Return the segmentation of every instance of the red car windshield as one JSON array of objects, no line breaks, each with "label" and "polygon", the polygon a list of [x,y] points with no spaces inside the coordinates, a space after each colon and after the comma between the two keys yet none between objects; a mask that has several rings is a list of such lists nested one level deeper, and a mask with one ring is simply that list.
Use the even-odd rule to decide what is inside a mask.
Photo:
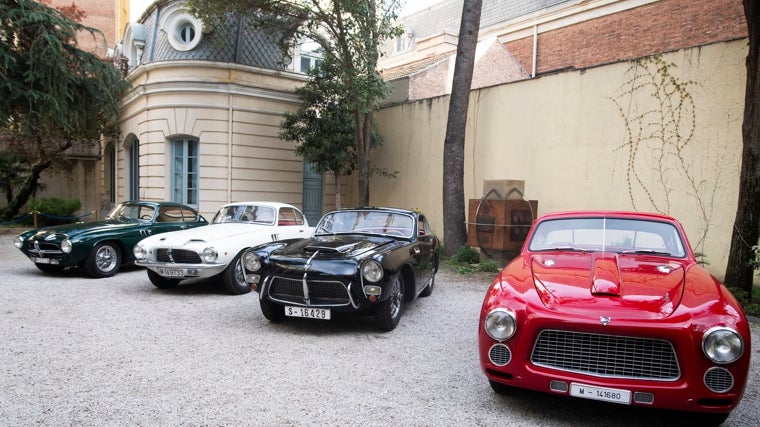
[{"label": "red car windshield", "polygon": [[677,228],[672,224],[664,222],[631,219],[609,218],[567,218],[546,220],[538,224],[529,244],[529,251],[565,250],[588,251],[604,251],[620,253],[645,253],[682,258],[686,256],[685,247]]}]

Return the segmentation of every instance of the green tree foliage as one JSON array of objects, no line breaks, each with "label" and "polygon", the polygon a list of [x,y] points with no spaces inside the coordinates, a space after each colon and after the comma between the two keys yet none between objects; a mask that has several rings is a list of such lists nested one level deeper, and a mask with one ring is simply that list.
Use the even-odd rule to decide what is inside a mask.
[{"label": "green tree foliage", "polygon": [[236,12],[251,18],[259,28],[283,34],[282,43],[283,53],[291,52],[297,44],[307,41],[318,43],[324,55],[323,60],[324,70],[329,70],[331,77],[340,81],[343,86],[342,102],[349,111],[353,122],[353,152],[356,157],[360,202],[363,206],[369,204],[369,186],[371,151],[373,147],[374,114],[380,101],[385,97],[387,86],[378,73],[377,66],[382,42],[399,34],[400,28],[394,25],[399,5],[399,0],[188,0],[196,13],[203,21],[215,26],[223,24],[225,13]]},{"label": "green tree foliage", "polygon": [[318,173],[332,172],[335,176],[337,189],[336,194],[336,208],[341,207],[340,176],[351,174],[356,166],[356,156],[354,150],[354,123],[351,111],[343,100],[344,85],[329,72],[322,72],[323,67],[319,66],[309,71],[312,80],[295,91],[302,103],[296,112],[286,114],[281,126],[280,138],[296,142],[296,153],[311,164]]},{"label": "green tree foliage", "polygon": [[78,47],[76,36],[86,34],[106,42],[99,31],[76,22],[84,14],[73,5],[60,11],[33,0],[4,0],[0,5],[0,145],[28,166],[28,172],[4,209],[0,210],[0,218],[9,219],[16,214],[38,187],[41,173],[65,159],[63,152],[79,141],[96,139],[117,134],[115,119],[118,114],[120,94],[128,85],[122,74],[110,63]]}]

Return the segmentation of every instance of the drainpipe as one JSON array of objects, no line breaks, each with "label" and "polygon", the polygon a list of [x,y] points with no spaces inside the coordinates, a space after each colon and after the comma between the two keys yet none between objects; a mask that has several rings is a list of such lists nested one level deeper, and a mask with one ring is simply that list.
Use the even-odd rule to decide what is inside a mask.
[{"label": "drainpipe", "polygon": [[538,34],[537,25],[534,25],[533,37],[533,41],[532,64],[532,72],[531,76],[533,79],[536,75],[537,53],[537,44]]},{"label": "drainpipe", "polygon": [[231,202],[232,168],[232,150],[233,146],[232,142],[233,134],[233,97],[232,93],[229,94],[228,111],[228,151],[227,174],[227,203]]}]

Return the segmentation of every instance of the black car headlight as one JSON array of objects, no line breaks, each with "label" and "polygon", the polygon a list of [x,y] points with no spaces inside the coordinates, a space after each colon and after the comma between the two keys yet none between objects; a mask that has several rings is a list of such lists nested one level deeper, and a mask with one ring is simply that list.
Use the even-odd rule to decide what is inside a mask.
[{"label": "black car headlight", "polygon": [[488,335],[495,340],[500,341],[506,340],[512,337],[516,330],[516,316],[510,311],[503,308],[497,308],[490,311],[485,317],[483,327]]},{"label": "black car headlight", "polygon": [[147,257],[147,253],[146,249],[142,246],[138,244],[133,247],[133,252],[135,259],[139,260],[143,260]]},{"label": "black car headlight", "polygon": [[244,252],[242,259],[243,265],[246,270],[253,272],[260,270],[262,265],[260,258],[256,254],[252,252]]},{"label": "black car headlight", "polygon": [[383,269],[379,262],[374,260],[370,260],[362,265],[361,270],[362,276],[366,281],[371,282],[376,282],[380,281],[383,277]]},{"label": "black car headlight", "polygon": [[61,243],[61,248],[62,252],[69,254],[72,250],[72,245],[71,241],[67,238],[65,238]]},{"label": "black car headlight", "polygon": [[702,348],[705,355],[714,362],[720,364],[726,364],[731,363],[737,360],[742,356],[744,348],[744,344],[742,336],[736,331],[727,327],[715,327],[708,330],[703,337],[702,342]]}]

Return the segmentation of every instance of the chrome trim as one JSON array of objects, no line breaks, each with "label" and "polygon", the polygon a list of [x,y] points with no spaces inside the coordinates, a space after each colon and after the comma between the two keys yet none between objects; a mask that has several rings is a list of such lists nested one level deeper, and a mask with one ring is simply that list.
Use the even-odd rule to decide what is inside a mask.
[{"label": "chrome trim", "polygon": [[304,273],[302,279],[303,292],[304,298],[303,297],[306,307],[310,306],[310,299],[308,286],[307,279],[308,272],[310,268],[312,260],[320,253],[318,249],[306,262],[304,268]]},{"label": "chrome trim", "polygon": [[351,288],[352,290],[353,281],[348,284],[347,290],[348,294],[348,298],[352,307],[355,309],[359,309],[359,304],[355,301],[352,295]]}]

